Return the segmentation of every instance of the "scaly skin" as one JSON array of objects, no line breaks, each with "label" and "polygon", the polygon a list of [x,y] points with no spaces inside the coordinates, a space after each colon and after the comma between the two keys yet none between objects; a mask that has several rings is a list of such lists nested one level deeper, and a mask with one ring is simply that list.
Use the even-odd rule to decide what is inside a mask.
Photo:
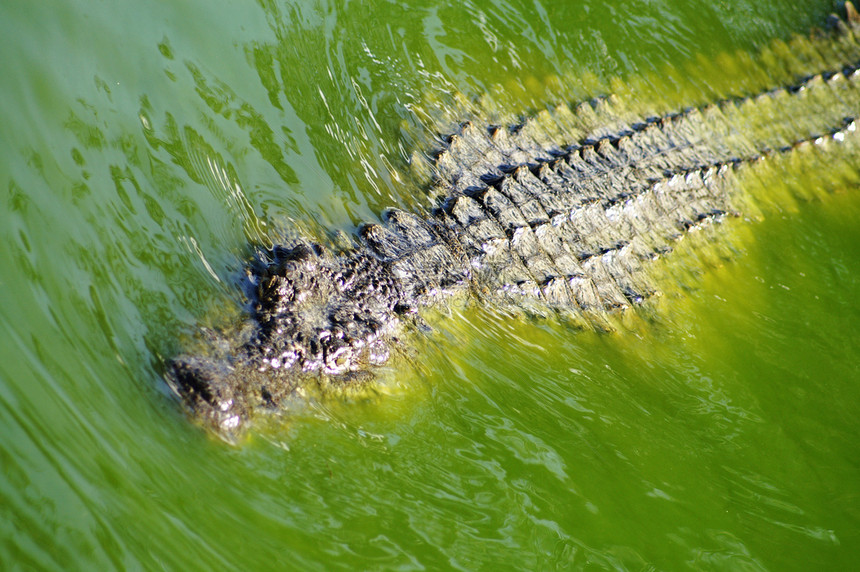
[{"label": "scaly skin", "polygon": [[[387,212],[384,224],[369,224],[360,229],[357,249],[335,256],[321,246],[300,241],[277,247],[251,269],[254,329],[249,340],[216,343],[208,356],[178,356],[171,364],[168,381],[196,415],[226,437],[240,431],[257,411],[278,411],[301,395],[308,381],[324,377],[329,384],[346,387],[361,382],[369,368],[387,361],[391,344],[406,323],[415,320],[420,310],[461,294],[570,312],[586,318],[639,304],[658,290],[648,277],[648,262],[664,255],[683,234],[739,212],[737,172],[775,155],[788,155],[823,139],[843,143],[855,132],[854,117],[860,113],[860,75],[853,60],[787,87],[631,122],[607,109],[611,99],[594,100],[572,112],[565,106],[516,128],[481,128],[465,123],[437,156],[435,168],[439,206],[428,213]],[[594,112],[612,120],[566,146],[552,142],[544,125],[556,126]],[[843,49],[846,58],[860,58],[853,36],[857,15],[848,4],[848,22],[835,25],[829,40],[857,49]]]}]

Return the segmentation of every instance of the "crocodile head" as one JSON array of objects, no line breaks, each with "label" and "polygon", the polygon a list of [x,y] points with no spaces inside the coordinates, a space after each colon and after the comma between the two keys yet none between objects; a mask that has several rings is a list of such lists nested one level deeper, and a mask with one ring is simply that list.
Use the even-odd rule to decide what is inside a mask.
[{"label": "crocodile head", "polygon": [[319,371],[331,375],[343,374],[368,361],[372,364],[384,362],[388,357],[382,340],[398,323],[400,292],[386,265],[367,253],[356,253],[343,257],[333,257],[320,246],[299,243],[291,247],[275,247],[271,253],[271,260],[257,272],[255,314],[261,328],[260,346],[264,361],[273,369],[297,367],[306,372]]},{"label": "crocodile head", "polygon": [[[383,364],[389,357],[388,340],[406,310],[397,283],[386,264],[368,252],[358,251],[335,257],[319,245],[297,242],[289,246],[277,246],[265,255],[250,271],[252,308],[255,330],[241,347],[226,348],[226,342],[210,342],[211,350],[205,356],[179,356],[171,363],[167,377],[169,385],[191,408],[195,415],[222,435],[236,434],[255,411],[280,411],[297,395],[319,387],[348,387],[355,379],[363,379],[368,366]],[[341,383],[325,383],[336,379]]]}]

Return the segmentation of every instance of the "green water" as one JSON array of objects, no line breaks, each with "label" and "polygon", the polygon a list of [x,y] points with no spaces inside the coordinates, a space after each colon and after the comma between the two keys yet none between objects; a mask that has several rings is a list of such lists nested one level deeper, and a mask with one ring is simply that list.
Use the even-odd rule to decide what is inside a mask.
[{"label": "green water", "polygon": [[253,244],[265,244],[285,228],[320,234],[353,228],[390,205],[413,206],[426,200],[400,173],[420,122],[411,111],[454,88],[474,98],[498,85],[524,108],[534,107],[529,86],[552,74],[586,72],[601,79],[639,75],[736,48],[750,49],[821,23],[833,6],[820,0],[731,3],[534,0],[472,2],[146,1],[111,3],[5,0],[0,7],[0,496],[0,568],[7,570],[415,569],[848,570],[860,566],[860,225],[860,194],[848,189],[741,229],[749,238],[734,262],[709,272],[681,299],[662,300],[662,318],[615,334],[578,333],[558,323],[497,315],[492,308],[457,310],[416,344],[411,360],[392,373],[391,394],[357,402],[316,404],[279,427],[231,448],[190,424],[162,381],[163,364],[198,327],[234,312],[242,304],[235,280]]}]

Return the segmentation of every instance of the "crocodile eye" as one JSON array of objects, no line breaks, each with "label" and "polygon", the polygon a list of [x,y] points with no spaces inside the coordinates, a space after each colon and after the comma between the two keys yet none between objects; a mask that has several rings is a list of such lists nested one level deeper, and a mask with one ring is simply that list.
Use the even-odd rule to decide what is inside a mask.
[{"label": "crocodile eye", "polygon": [[410,314],[412,313],[416,313],[416,310],[411,305],[402,302],[398,302],[393,308],[394,312],[400,315]]},{"label": "crocodile eye", "polygon": [[326,373],[336,375],[346,372],[350,366],[352,351],[349,345],[342,342],[340,345],[327,353],[325,363]]}]

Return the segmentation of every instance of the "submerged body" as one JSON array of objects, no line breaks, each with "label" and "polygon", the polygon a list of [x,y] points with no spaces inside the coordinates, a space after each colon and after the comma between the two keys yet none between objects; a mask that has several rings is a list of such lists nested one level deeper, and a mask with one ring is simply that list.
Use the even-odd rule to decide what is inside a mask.
[{"label": "submerged body", "polygon": [[253,325],[244,338],[220,341],[204,356],[178,356],[171,365],[169,382],[198,417],[226,435],[239,429],[258,411],[278,411],[292,402],[311,381],[322,379],[338,387],[361,382],[368,368],[385,362],[403,325],[419,319],[420,310],[460,294],[471,295],[515,305],[564,312],[587,324],[599,321],[601,315],[641,303],[661,289],[649,274],[649,262],[665,255],[685,233],[742,213],[748,201],[738,175],[766,161],[809,152],[827,142],[846,147],[854,146],[855,118],[860,116],[860,48],[854,38],[856,17],[848,4],[849,21],[806,43],[825,52],[817,58],[807,57],[794,84],[661,115],[637,115],[609,97],[571,108],[561,105],[540,113],[516,128],[482,127],[471,121],[450,137],[433,163],[439,207],[420,215],[393,209],[382,223],[361,227],[353,250],[335,255],[322,246],[301,241],[277,247],[250,268]]}]

